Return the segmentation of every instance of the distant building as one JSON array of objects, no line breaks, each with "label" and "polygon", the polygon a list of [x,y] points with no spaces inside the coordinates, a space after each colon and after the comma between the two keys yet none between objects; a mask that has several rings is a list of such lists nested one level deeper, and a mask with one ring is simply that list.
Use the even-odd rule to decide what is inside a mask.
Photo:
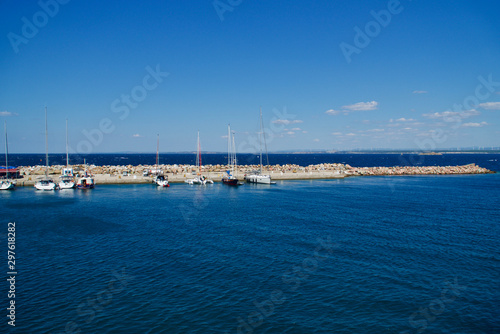
[{"label": "distant building", "polygon": [[20,178],[20,174],[19,169],[11,166],[9,166],[7,171],[4,166],[1,166],[0,169],[0,177],[6,177],[8,171],[8,173],[10,178]]}]

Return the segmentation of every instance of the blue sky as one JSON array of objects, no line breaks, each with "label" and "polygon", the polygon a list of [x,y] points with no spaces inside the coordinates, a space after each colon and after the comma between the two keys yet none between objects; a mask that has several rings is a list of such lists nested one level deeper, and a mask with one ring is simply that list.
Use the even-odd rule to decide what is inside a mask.
[{"label": "blue sky", "polygon": [[225,151],[228,122],[235,132],[239,151],[255,152],[261,106],[270,151],[284,150],[382,148],[438,149],[471,146],[500,146],[500,29],[498,1],[282,1],[214,0],[198,1],[129,1],[115,2],[64,0],[20,1],[0,1],[0,121],[7,121],[10,151],[17,153],[44,153],[44,106],[49,110],[49,152],[63,152],[65,148],[65,118],[69,121],[70,145],[73,151],[83,153],[130,151],[151,152],[156,151],[156,134],[160,134],[160,150],[166,152],[196,150],[196,132],[200,131],[202,150]]}]

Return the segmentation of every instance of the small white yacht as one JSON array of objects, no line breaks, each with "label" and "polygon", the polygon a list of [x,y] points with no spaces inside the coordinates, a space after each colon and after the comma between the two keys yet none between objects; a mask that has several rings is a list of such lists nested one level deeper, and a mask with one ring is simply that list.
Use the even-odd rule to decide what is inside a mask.
[{"label": "small white yacht", "polygon": [[15,188],[15,183],[13,181],[9,180],[0,180],[0,190],[11,190]]},{"label": "small white yacht", "polygon": [[34,186],[37,190],[44,190],[49,191],[56,190],[57,188],[57,186],[52,179],[48,178],[44,178],[46,179],[42,179],[36,182]]},{"label": "small white yacht", "polygon": [[[275,183],[271,181],[271,177],[270,175],[266,175],[262,173],[263,166],[262,161],[262,137],[264,141],[265,144],[265,135],[263,130],[263,126],[262,109],[260,111],[260,130],[259,135],[260,157],[260,169],[256,171],[252,171],[247,175],[245,175],[245,179],[247,183],[268,184],[275,184]],[[267,151],[267,144],[266,146],[266,153]]]},{"label": "small white yacht", "polygon": [[213,184],[213,180],[209,179],[205,176],[201,174],[202,165],[201,160],[201,148],[199,136],[199,131],[198,134],[198,142],[197,146],[196,163],[196,167],[198,170],[196,178],[185,180],[185,182],[191,185],[198,185]]},{"label": "small white yacht", "polygon": [[57,189],[57,185],[53,180],[48,177],[48,168],[49,164],[48,151],[48,141],[47,120],[47,109],[45,106],[45,130],[46,152],[46,163],[45,174],[45,178],[40,180],[35,183],[34,187],[38,190],[45,190],[49,191]]},{"label": "small white yacht", "polygon": [[58,185],[59,189],[74,189],[76,185],[76,182],[75,182],[73,169],[69,167],[69,155],[68,134],[68,121],[66,118],[66,168],[63,168],[62,171]]},{"label": "small white yacht", "polygon": [[8,155],[8,151],[7,134],[7,130],[6,121],[5,123],[5,179],[1,179],[0,182],[0,190],[11,190],[15,188],[15,183],[13,180],[9,179],[9,174]]}]

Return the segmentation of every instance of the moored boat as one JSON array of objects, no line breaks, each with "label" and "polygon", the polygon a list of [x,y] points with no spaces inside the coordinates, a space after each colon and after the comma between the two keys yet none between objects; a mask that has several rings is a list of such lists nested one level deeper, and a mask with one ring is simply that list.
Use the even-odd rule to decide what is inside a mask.
[{"label": "moored boat", "polygon": [[169,184],[168,177],[166,177],[163,175],[159,175],[155,177],[155,182],[157,186],[165,187],[169,187],[170,186]]},{"label": "moored boat", "polygon": [[95,185],[94,179],[86,170],[84,174],[81,178],[80,177],[76,186],[79,189],[93,189]]},{"label": "moored boat", "polygon": [[0,190],[11,190],[15,188],[15,183],[13,180],[9,179],[9,171],[10,167],[8,165],[8,146],[7,129],[6,122],[4,123],[5,127],[5,179],[1,179],[0,182]]},{"label": "moored boat", "polygon": [[196,162],[196,168],[198,171],[195,178],[191,179],[185,180],[185,182],[191,185],[198,185],[213,184],[213,180],[208,179],[206,176],[202,175],[202,171],[201,152],[201,148],[199,134],[199,130],[198,133],[197,147]]},{"label": "moored boat", "polygon": [[58,184],[59,189],[74,189],[76,185],[76,183],[74,177],[73,169],[69,167],[69,156],[68,135],[68,121],[66,118],[66,167],[62,169],[62,175],[60,176],[60,180]]},{"label": "moored boat", "polygon": [[[271,180],[271,176],[269,175],[263,174],[262,151],[262,138],[265,144],[265,134],[263,128],[262,107],[260,110],[260,130],[259,135],[260,157],[260,169],[256,171],[252,171],[244,177],[246,182],[250,183],[265,184],[275,184]],[[267,143],[266,145],[266,154],[267,152]],[[269,166],[269,161],[268,164]]]},{"label": "moored boat", "polygon": [[157,136],[157,146],[156,163],[154,173],[155,177],[153,181],[157,186],[165,187],[169,187],[170,185],[169,186],[168,176],[164,176],[163,174],[163,170],[159,169],[159,133]]},{"label": "moored boat", "polygon": [[234,186],[242,185],[241,184],[235,174],[237,170],[237,163],[235,146],[234,139],[234,133],[231,133],[230,126],[228,124],[228,169],[222,179],[223,184]]},{"label": "moored boat", "polygon": [[41,179],[34,184],[34,187],[38,190],[45,190],[49,191],[57,189],[57,185],[53,180],[48,177],[48,168],[49,164],[48,151],[48,136],[47,115],[47,109],[45,106],[45,131],[46,153],[46,159],[45,178]]}]

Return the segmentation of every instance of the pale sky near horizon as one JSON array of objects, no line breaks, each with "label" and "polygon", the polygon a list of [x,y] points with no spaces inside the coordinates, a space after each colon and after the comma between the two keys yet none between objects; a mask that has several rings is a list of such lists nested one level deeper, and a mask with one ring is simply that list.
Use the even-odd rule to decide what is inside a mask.
[{"label": "pale sky near horizon", "polygon": [[160,150],[166,152],[196,150],[196,137],[199,130],[202,150],[225,152],[228,122],[235,133],[239,152],[257,151],[257,133],[259,129],[259,110],[261,106],[269,151],[318,149],[333,150],[382,148],[401,149],[431,149],[479,146],[499,146],[500,124],[500,3],[492,0],[468,1],[281,1],[215,0],[142,2],[138,1],[115,2],[64,0],[18,1],[0,0],[0,121],[7,121],[10,153],[44,153],[44,107],[48,110],[49,152],[65,151],[65,119],[69,121],[69,140],[72,151],[82,153],[119,152],[155,152],[156,136],[160,134]]}]

